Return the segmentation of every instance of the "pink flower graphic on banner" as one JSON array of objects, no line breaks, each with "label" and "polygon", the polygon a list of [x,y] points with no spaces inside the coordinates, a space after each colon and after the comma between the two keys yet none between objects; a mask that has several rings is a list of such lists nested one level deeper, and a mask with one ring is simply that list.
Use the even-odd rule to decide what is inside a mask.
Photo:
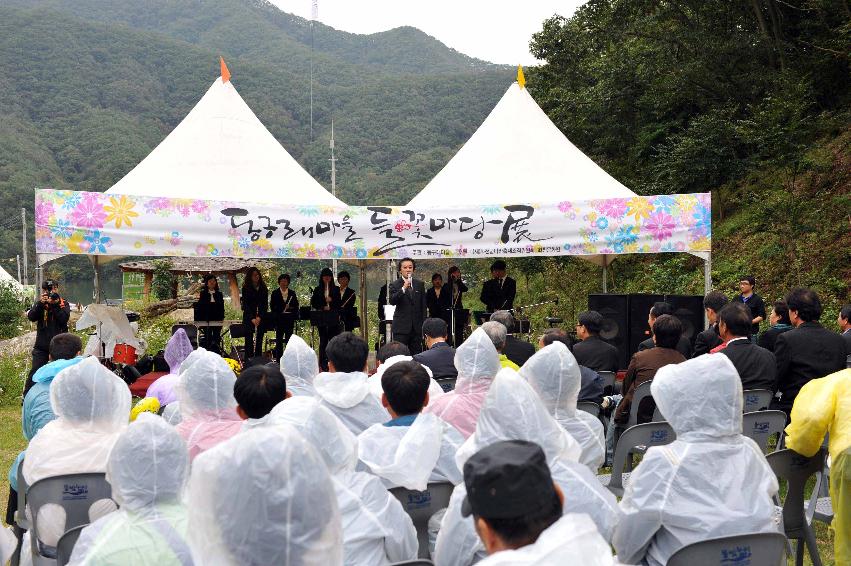
[{"label": "pink flower graphic on banner", "polygon": [[107,215],[102,206],[98,201],[96,197],[92,195],[87,195],[71,213],[71,217],[77,227],[92,228],[102,228]]},{"label": "pink flower graphic on banner", "polygon": [[660,210],[650,215],[644,224],[644,228],[651,232],[654,239],[661,241],[670,238],[676,226],[673,218],[668,214]]},{"label": "pink flower graphic on banner", "polygon": [[615,198],[611,199],[607,199],[598,201],[595,203],[595,207],[600,213],[613,218],[619,218],[625,215],[627,210],[627,203],[626,199]]},{"label": "pink flower graphic on banner", "polygon": [[55,214],[54,208],[52,203],[48,202],[40,202],[36,207],[35,211],[36,225],[45,225],[49,223],[49,218]]}]

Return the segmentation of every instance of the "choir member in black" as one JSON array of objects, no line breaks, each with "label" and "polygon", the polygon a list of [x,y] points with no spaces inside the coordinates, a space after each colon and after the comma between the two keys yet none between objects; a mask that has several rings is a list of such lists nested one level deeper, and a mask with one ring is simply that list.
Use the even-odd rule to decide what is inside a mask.
[{"label": "choir member in black", "polygon": [[[468,321],[469,313],[465,316],[459,311],[464,309],[463,298],[463,294],[469,290],[462,280],[460,269],[456,266],[451,266],[448,271],[448,280],[447,284],[449,293],[450,304],[450,308],[454,309],[455,315],[455,335],[449,337],[449,343],[456,347],[463,342],[463,337],[464,329]],[[443,317],[447,322],[450,334],[452,334],[452,319],[450,311],[447,311]]]},{"label": "choir member in black", "polygon": [[328,267],[321,270],[319,283],[312,293],[311,304],[312,309],[336,314],[336,316],[328,315],[322,319],[323,324],[317,327],[320,339],[319,351],[320,367],[327,372],[327,364],[326,347],[331,338],[340,333],[339,316],[341,301],[340,289],[333,283],[333,272]]},{"label": "choir member in black", "polygon": [[268,310],[269,293],[260,272],[256,267],[252,267],[246,274],[241,293],[241,301],[243,313],[243,324],[246,325],[247,333],[245,339],[245,359],[248,360],[252,358],[262,356],[264,332],[265,331],[263,323],[267,316]]},{"label": "choir member in black", "polygon": [[293,333],[296,318],[299,311],[299,305],[296,293],[289,288],[290,274],[281,274],[278,279],[278,288],[273,291],[270,298],[270,311],[275,322],[276,338],[274,353],[274,359],[280,360],[284,347]]},{"label": "choir member in black", "polygon": [[348,286],[351,280],[349,272],[344,270],[338,273],[337,280],[339,285],[341,300],[341,319],[344,330],[351,332],[360,325],[357,319],[357,314],[356,295],[353,289]]},{"label": "choir member in black", "polygon": [[[198,301],[195,305],[195,320],[199,322],[224,321],[224,307],[223,296],[219,289],[217,278],[212,273],[203,277],[204,287],[200,292]],[[220,353],[220,346],[221,326],[205,326],[200,323],[203,338],[200,345],[209,351]]]},{"label": "choir member in black", "polygon": [[431,279],[432,283],[432,287],[427,290],[426,295],[426,300],[429,318],[439,318],[445,320],[448,314],[447,309],[449,308],[450,300],[449,292],[444,288],[443,283],[442,275],[438,273],[434,273]]},{"label": "choir member in black", "polygon": [[389,304],[387,298],[387,284],[383,284],[380,288],[378,299],[378,311],[379,323],[378,327],[379,339],[376,345],[376,351],[384,345],[386,341],[387,322],[384,307]]},{"label": "choir member in black", "polygon": [[506,263],[501,260],[497,260],[492,264],[490,268],[492,279],[484,283],[481,293],[480,299],[485,305],[487,312],[491,313],[501,310],[509,310],[513,309],[513,304],[516,294],[516,283],[514,279],[506,276]]}]

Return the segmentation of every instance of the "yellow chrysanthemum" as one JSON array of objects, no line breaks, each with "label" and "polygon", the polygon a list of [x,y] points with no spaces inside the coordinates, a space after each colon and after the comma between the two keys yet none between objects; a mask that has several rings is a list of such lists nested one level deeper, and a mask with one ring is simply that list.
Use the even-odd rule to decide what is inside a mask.
[{"label": "yellow chrysanthemum", "polygon": [[115,228],[121,228],[122,224],[126,224],[128,227],[132,226],[131,218],[139,217],[139,214],[133,210],[135,203],[126,198],[126,196],[122,195],[117,199],[114,197],[110,197],[110,204],[103,207],[104,211],[108,213],[105,222],[115,222]]}]

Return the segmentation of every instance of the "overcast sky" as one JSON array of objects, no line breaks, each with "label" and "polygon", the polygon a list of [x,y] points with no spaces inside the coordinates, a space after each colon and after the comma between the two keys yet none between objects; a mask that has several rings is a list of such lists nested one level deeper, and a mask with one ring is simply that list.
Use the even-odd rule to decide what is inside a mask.
[{"label": "overcast sky", "polygon": [[[532,65],[536,61],[529,52],[528,44],[532,34],[541,30],[543,21],[554,14],[569,16],[586,0],[348,0],[319,0],[319,21],[334,28],[354,33],[367,34],[406,25],[416,27],[462,53],[495,63]],[[312,0],[270,0],[284,11],[310,19]]]}]

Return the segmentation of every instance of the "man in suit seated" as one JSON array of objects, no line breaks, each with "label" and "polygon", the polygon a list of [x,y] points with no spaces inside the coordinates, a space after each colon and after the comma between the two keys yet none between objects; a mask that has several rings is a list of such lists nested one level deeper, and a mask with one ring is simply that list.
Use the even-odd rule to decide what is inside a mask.
[{"label": "man in suit seated", "polygon": [[727,346],[718,353],[727,356],[736,368],[741,380],[743,390],[763,389],[774,390],[776,386],[776,361],[774,355],[769,351],[751,342],[750,337],[752,317],[748,308],[740,303],[731,303],[722,308],[718,316],[718,323],[720,336]]},{"label": "man in suit seated", "polygon": [[[648,326],[651,330],[651,334],[654,322],[659,316],[666,315],[674,316],[674,310],[672,304],[665,302],[656,302],[650,310],[648,316]],[[687,337],[681,335],[675,349],[683,355],[687,359],[691,357],[692,351],[692,347]],[[654,348],[655,344],[652,335],[651,337],[640,343],[638,347],[638,352],[648,349]]]},{"label": "man in suit seated", "polygon": [[481,293],[480,298],[489,313],[493,313],[499,310],[508,310],[513,309],[513,304],[516,294],[516,281],[512,278],[506,276],[506,263],[501,260],[497,260],[491,265],[490,270],[492,279],[484,283]]},{"label": "man in suit seated", "polygon": [[[577,402],[588,401],[600,404],[603,399],[604,389],[604,382],[602,377],[595,371],[579,363],[581,381],[580,390]],[[559,328],[550,328],[540,338],[538,344],[539,349],[543,348],[557,341],[565,344],[569,349],[573,349],[570,338],[564,330]]]},{"label": "man in suit seated", "polygon": [[518,366],[522,366],[535,352],[535,348],[531,343],[519,339],[512,335],[516,322],[514,318],[510,312],[506,310],[501,310],[493,313],[489,320],[502,323],[506,327],[508,332],[503,352],[507,358]]},{"label": "man in suit seated", "polygon": [[712,349],[722,344],[723,341],[719,333],[718,324],[718,314],[721,310],[729,301],[728,297],[719,291],[712,291],[704,297],[703,304],[706,316],[710,324],[709,328],[699,333],[696,338],[694,349],[692,357],[697,357],[701,355],[709,353]]},{"label": "man in suit seated", "polygon": [[846,355],[848,356],[848,360],[851,361],[851,304],[847,304],[842,306],[837,319],[840,329],[840,334],[845,342],[846,348]]},{"label": "man in suit seated", "polygon": [[393,339],[407,345],[412,354],[418,354],[422,348],[421,335],[423,322],[426,317],[427,306],[426,299],[426,293],[423,281],[413,278],[416,263],[410,258],[403,258],[400,263],[399,273],[400,277],[388,286],[389,304],[396,306],[393,317],[392,326]]},{"label": "man in suit seated", "polygon": [[619,369],[618,352],[616,347],[603,341],[599,336],[602,327],[603,319],[602,315],[595,311],[587,311],[579,314],[576,328],[577,336],[581,341],[573,346],[573,354],[579,364],[587,367],[597,372],[604,371],[615,372]]},{"label": "man in suit seated", "polygon": [[789,414],[798,392],[810,380],[823,377],[845,368],[846,362],[845,342],[842,337],[824,327],[818,322],[822,312],[822,306],[819,298],[815,291],[805,288],[796,288],[789,293],[786,298],[791,323],[795,328],[779,335],[776,340],[774,353],[777,361],[777,385],[780,396],[771,406]]},{"label": "man in suit seated", "polygon": [[446,322],[441,318],[429,318],[424,321],[422,329],[425,346],[425,350],[412,358],[430,369],[435,379],[457,378],[457,370],[454,364],[455,349],[446,342],[448,329]]}]

